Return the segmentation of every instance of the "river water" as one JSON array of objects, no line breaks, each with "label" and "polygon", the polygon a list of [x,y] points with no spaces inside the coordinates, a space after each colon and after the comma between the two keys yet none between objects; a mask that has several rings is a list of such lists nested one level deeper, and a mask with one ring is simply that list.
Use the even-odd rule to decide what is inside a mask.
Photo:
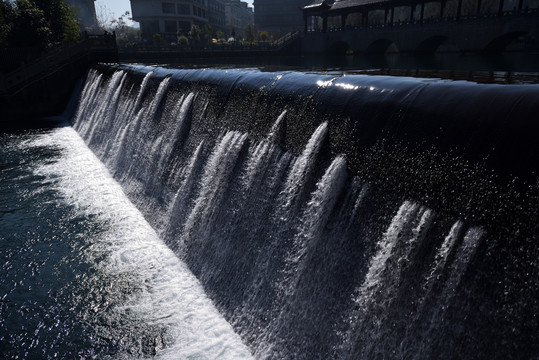
[{"label": "river water", "polygon": [[166,359],[250,358],[250,353],[207,298],[198,282],[183,263],[166,247],[136,208],[128,201],[119,186],[71,127],[61,126],[56,128],[0,134],[0,192],[2,199],[0,207],[0,357],[16,359],[73,359],[84,358],[107,359],[156,357]]}]

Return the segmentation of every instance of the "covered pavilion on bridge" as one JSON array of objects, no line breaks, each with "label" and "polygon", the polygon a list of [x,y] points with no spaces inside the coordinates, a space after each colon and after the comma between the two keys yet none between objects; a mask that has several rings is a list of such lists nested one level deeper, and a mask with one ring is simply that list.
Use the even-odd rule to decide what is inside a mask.
[{"label": "covered pavilion on bridge", "polygon": [[531,0],[334,0],[315,0],[314,2],[302,8],[304,20],[305,32],[319,31],[323,32],[339,30],[343,31],[349,28],[364,28],[382,26],[391,26],[403,24],[420,24],[446,20],[459,21],[464,18],[471,19],[496,16],[501,17],[508,13],[521,13]]}]

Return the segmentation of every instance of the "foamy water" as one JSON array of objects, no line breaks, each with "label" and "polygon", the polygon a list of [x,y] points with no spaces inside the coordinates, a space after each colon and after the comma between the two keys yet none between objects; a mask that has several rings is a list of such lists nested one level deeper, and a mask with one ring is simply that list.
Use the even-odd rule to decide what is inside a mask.
[{"label": "foamy water", "polygon": [[75,206],[76,211],[82,214],[96,216],[107,225],[107,230],[96,238],[87,256],[93,257],[100,269],[111,276],[132,281],[133,293],[124,303],[109,310],[104,316],[125,316],[135,323],[141,322],[146,326],[166,329],[165,343],[157,350],[157,357],[164,359],[249,359],[251,355],[247,347],[243,345],[239,337],[217,311],[205,294],[203,288],[189,270],[162,241],[140,213],[130,202],[102,164],[86,146],[74,129],[64,126],[22,145],[28,147],[59,147],[63,154],[59,161],[44,164],[35,169],[37,174],[53,179],[64,201]]}]

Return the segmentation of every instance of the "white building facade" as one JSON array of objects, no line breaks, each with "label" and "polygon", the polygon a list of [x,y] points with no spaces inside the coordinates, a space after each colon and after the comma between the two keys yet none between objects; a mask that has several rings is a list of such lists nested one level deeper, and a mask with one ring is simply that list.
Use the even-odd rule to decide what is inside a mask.
[{"label": "white building facade", "polygon": [[131,0],[131,7],[133,20],[139,22],[141,31],[141,37],[149,41],[156,34],[160,34],[165,41],[170,42],[175,42],[179,32],[186,36],[192,25],[197,25],[201,28],[203,37],[204,26],[207,22],[212,26],[214,30],[225,28],[225,6],[223,0]]}]

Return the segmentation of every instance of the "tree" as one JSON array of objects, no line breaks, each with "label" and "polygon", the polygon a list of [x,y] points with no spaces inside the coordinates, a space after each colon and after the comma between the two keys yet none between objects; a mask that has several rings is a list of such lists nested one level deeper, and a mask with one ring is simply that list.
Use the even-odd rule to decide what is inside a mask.
[{"label": "tree", "polygon": [[126,11],[126,12],[116,19],[112,20],[110,23],[110,27],[108,30],[115,32],[118,44],[124,46],[129,43],[133,43],[140,40],[140,29],[138,29],[128,25],[128,21],[132,20],[130,17],[130,12]]},{"label": "tree", "polygon": [[15,12],[12,3],[6,0],[0,0],[0,46],[8,46],[8,38],[12,28],[13,24],[13,20],[15,16]]},{"label": "tree", "polygon": [[201,29],[196,25],[192,25],[190,31],[189,29],[188,35],[192,42],[195,43],[199,43],[200,41]]},{"label": "tree", "polygon": [[217,38],[221,40],[224,40],[225,39],[225,35],[223,31],[221,30],[217,30],[216,33]]},{"label": "tree", "polygon": [[57,45],[67,41],[68,42],[73,41],[78,39],[80,30],[78,20],[77,20],[73,9],[66,4],[64,0],[33,0],[34,3],[42,10],[47,21],[52,34],[51,39],[53,45]]},{"label": "tree", "polygon": [[154,46],[160,46],[162,43],[162,38],[161,34],[157,33],[155,33],[152,38]]},{"label": "tree", "polygon": [[80,38],[80,24],[75,15],[75,12],[73,8],[69,7],[64,3],[65,8],[63,17],[62,21],[63,27],[62,41],[73,42]]},{"label": "tree", "polygon": [[45,18],[44,13],[41,9],[37,7],[35,3],[29,0],[17,0],[13,9],[13,16],[9,34],[7,34],[7,38],[8,46],[15,47],[36,47],[44,49],[51,46],[52,32]]},{"label": "tree", "polygon": [[254,41],[254,30],[252,25],[251,24],[247,24],[244,29],[245,39],[248,43],[253,43]]},{"label": "tree", "polygon": [[212,42],[213,28],[209,23],[205,23],[204,27],[205,31],[205,36],[206,42],[207,44],[211,44]]},{"label": "tree", "polygon": [[101,3],[97,4],[96,5],[96,15],[97,27],[102,31],[106,30],[107,31],[112,31],[111,27],[113,22],[114,21],[115,21],[113,13],[105,4]]},{"label": "tree", "polygon": [[43,49],[52,46],[78,39],[79,35],[79,26],[73,11],[63,0],[0,0],[0,42],[3,46],[18,47],[35,47]]},{"label": "tree", "polygon": [[259,31],[258,34],[258,40],[261,42],[267,42],[269,39],[269,33],[266,31]]},{"label": "tree", "polygon": [[183,35],[179,35],[177,40],[180,47],[188,47],[189,45],[189,41],[187,37]]},{"label": "tree", "polygon": [[124,32],[129,26],[127,23],[128,20],[131,20],[129,11],[126,11],[126,12],[116,19],[111,20],[109,29],[117,32],[117,36],[119,32],[120,33]]}]

